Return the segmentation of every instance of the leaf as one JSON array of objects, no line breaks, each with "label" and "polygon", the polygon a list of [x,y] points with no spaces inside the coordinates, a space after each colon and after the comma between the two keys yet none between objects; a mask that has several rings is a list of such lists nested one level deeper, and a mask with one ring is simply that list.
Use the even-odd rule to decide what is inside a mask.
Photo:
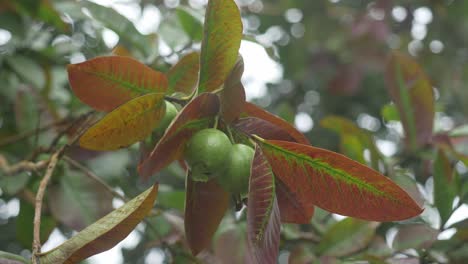
[{"label": "leaf", "polygon": [[433,167],[434,187],[434,203],[438,210],[441,218],[441,226],[443,226],[450,217],[453,211],[453,202],[457,194],[455,183],[453,178],[454,174],[451,164],[443,150],[439,150],[435,159]]},{"label": "leaf", "polygon": [[243,222],[236,224],[229,223],[229,224],[222,226],[225,222],[223,221],[213,239],[213,250],[214,254],[219,262],[225,264],[236,264],[240,263],[249,264],[253,264],[253,258],[249,249],[248,243],[246,235],[246,231],[245,222]]},{"label": "leaf", "polygon": [[96,182],[79,173],[67,169],[65,173],[60,179],[60,184],[52,186],[48,191],[48,203],[52,216],[63,224],[75,230],[79,231],[86,227],[113,210],[112,205],[113,196],[106,191],[102,185],[96,185]]},{"label": "leaf", "polygon": [[313,204],[331,212],[372,221],[394,221],[406,219],[420,214],[422,210],[412,199],[408,194],[390,180],[376,171],[344,156],[327,150],[291,142],[269,140],[257,139],[276,176],[286,185],[290,192],[294,192],[301,203],[305,205]]},{"label": "leaf", "polygon": [[296,141],[287,131],[280,127],[274,124],[262,119],[255,117],[247,117],[239,119],[233,123],[233,127],[247,135],[257,135],[265,139],[270,139],[288,141]]},{"label": "leaf", "polygon": [[69,82],[75,95],[83,102],[96,110],[108,112],[128,101],[143,94],[156,92],[165,93],[168,85],[167,79],[164,74],[160,73],[129,57],[115,56],[102,56],[77,64],[71,64],[67,66]]},{"label": "leaf", "polygon": [[81,147],[93,150],[113,150],[126,147],[143,139],[150,135],[153,129],[157,127],[165,112],[164,94],[160,93],[151,93],[136,98],[128,102],[117,108],[105,116],[100,121],[89,128],[79,141]]},{"label": "leaf", "polygon": [[280,213],[275,191],[275,180],[273,172],[265,157],[264,157],[261,149],[257,144],[251,170],[251,175],[249,185],[249,189],[247,209],[247,233],[249,242],[251,246],[252,254],[258,263],[276,263],[279,250],[281,221],[280,223]]},{"label": "leaf", "polygon": [[296,128],[286,121],[277,116],[272,114],[257,106],[251,103],[246,102],[244,110],[246,116],[259,118],[269,122],[281,128],[286,131],[294,140],[296,142],[304,144],[310,144],[308,139],[300,132]]},{"label": "leaf", "polygon": [[437,239],[439,232],[425,224],[414,224],[412,225],[407,225],[400,228],[397,233],[393,242],[392,246],[396,251],[405,250],[412,248],[417,249],[425,248],[429,248]]},{"label": "leaf", "polygon": [[37,128],[40,121],[40,117],[41,113],[40,110],[39,97],[36,90],[35,90],[30,87],[25,87],[25,89],[18,89],[14,103],[16,127],[17,127],[18,131],[31,131]]},{"label": "leaf", "polygon": [[190,38],[193,41],[197,42],[202,40],[203,34],[203,26],[201,21],[187,8],[181,7],[176,8],[176,13],[181,26],[185,32]]},{"label": "leaf", "polygon": [[[32,226],[35,211],[34,206],[27,201],[23,200],[20,200],[20,210],[18,215],[16,219],[16,236],[18,241],[23,247],[28,248],[32,245],[33,239],[33,224]],[[40,229],[40,239],[41,243],[46,242],[53,230],[57,225],[57,223],[53,217],[49,214],[43,214],[42,217]]]},{"label": "leaf", "polygon": [[204,34],[201,47],[199,88],[198,93],[211,92],[217,89],[223,84],[236,62],[242,37],[242,24],[239,10],[236,4],[233,0],[210,0],[206,10],[204,26]]},{"label": "leaf", "polygon": [[30,261],[19,255],[13,254],[8,252],[0,251],[0,264],[29,264],[30,262]]},{"label": "leaf", "polygon": [[310,203],[304,203],[299,198],[296,193],[289,191],[288,187],[278,179],[276,179],[276,194],[279,207],[280,210],[281,222],[286,223],[305,224],[309,224],[311,219],[314,214],[314,204]]},{"label": "leaf", "polygon": [[229,201],[230,195],[213,180],[206,182],[198,182],[191,180],[190,171],[187,177],[186,188],[185,219],[185,228],[186,238],[193,255],[196,255],[204,249],[209,247],[213,235],[216,231],[229,205]]},{"label": "leaf", "polygon": [[152,187],[125,204],[86,228],[59,246],[47,252],[41,254],[40,259],[40,263],[62,263],[69,264],[76,263],[91,256],[107,250],[111,248],[126,237],[144,218],[149,213],[153,206],[157,194],[158,184]]},{"label": "leaf", "polygon": [[199,67],[199,57],[200,57],[198,52],[192,52],[187,54],[183,57],[167,72],[167,76],[169,84],[168,94],[181,93],[185,96],[191,95],[195,89],[198,81]]},{"label": "leaf", "polygon": [[33,84],[36,89],[40,89],[44,88],[46,82],[46,78],[45,73],[42,67],[34,60],[29,57],[24,56],[20,55],[14,55],[16,56],[7,57],[5,60],[8,65],[22,80],[29,84]]},{"label": "leaf", "polygon": [[224,120],[228,124],[237,119],[243,111],[246,99],[245,91],[243,86],[241,82],[241,78],[244,70],[244,64],[243,60],[240,55],[236,64],[227,78],[224,84],[224,87],[220,95],[221,107],[221,112]]},{"label": "leaf", "polygon": [[375,233],[378,223],[374,222],[369,222],[357,219],[347,218],[332,225],[326,232],[322,238],[317,248],[317,252],[321,255],[325,255],[339,257],[350,255],[363,249],[370,243]]},{"label": "leaf", "polygon": [[138,170],[140,174],[144,179],[159,171],[174,161],[182,158],[185,148],[186,142],[190,139],[193,134],[202,129],[209,127],[213,120],[219,111],[219,100],[216,95],[206,93],[199,96],[194,99],[182,109],[171,124],[166,130],[166,132],[145,161],[139,165]]},{"label": "leaf", "polygon": [[157,40],[153,34],[147,35],[142,35],[136,28],[132,22],[127,19],[127,18],[111,8],[105,7],[91,2],[85,1],[82,6],[86,8],[89,11],[93,18],[102,23],[104,27],[108,28],[115,32],[120,37],[120,41],[129,49],[138,49],[142,53],[142,57],[147,58],[157,51]]},{"label": "leaf", "polygon": [[387,87],[391,97],[398,109],[405,132],[407,145],[412,149],[418,148],[430,142],[432,136],[434,115],[434,93],[429,79],[416,61],[407,56],[394,51],[391,55],[387,65],[386,76]]}]

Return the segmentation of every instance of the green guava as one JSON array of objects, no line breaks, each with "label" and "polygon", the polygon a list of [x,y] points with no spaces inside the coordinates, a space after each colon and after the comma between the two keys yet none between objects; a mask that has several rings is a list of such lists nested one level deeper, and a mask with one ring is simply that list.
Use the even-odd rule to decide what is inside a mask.
[{"label": "green guava", "polygon": [[185,152],[185,159],[192,172],[192,179],[196,181],[207,181],[221,173],[225,165],[225,161],[232,145],[228,137],[222,131],[212,128],[201,130],[195,133],[189,141],[188,141]]},{"label": "green guava", "polygon": [[167,101],[165,101],[166,109],[165,115],[164,116],[160,122],[158,126],[155,130],[155,132],[162,134],[163,134],[168,127],[172,121],[176,116],[178,112],[176,107],[171,103]]},{"label": "green guava", "polygon": [[240,194],[241,197],[246,197],[248,193],[249,180],[251,172],[251,164],[255,153],[254,149],[249,146],[242,144],[234,144],[231,148],[225,163],[225,169],[223,173],[217,178],[218,183],[226,190],[232,193],[236,194]]}]

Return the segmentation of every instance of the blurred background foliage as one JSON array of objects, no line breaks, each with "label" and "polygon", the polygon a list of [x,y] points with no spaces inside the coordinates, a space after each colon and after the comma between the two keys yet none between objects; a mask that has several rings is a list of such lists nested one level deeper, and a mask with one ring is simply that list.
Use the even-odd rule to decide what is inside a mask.
[{"label": "blurred background foliage", "polygon": [[[317,146],[340,152],[383,172],[408,191],[426,209],[420,218],[394,223],[370,223],[330,214],[318,209],[310,225],[283,225],[280,263],[335,263],[363,260],[373,263],[464,263],[468,257],[468,185],[467,181],[468,125],[468,2],[460,0],[371,1],[359,0],[236,0],[242,12],[245,40],[241,49],[246,65],[244,82],[249,100],[295,124]],[[65,137],[72,134],[74,122],[90,109],[73,97],[67,80],[66,65],[102,55],[118,54],[131,56],[164,73],[185,52],[199,49],[205,0],[97,0],[93,1],[49,0],[0,0],[0,165],[4,168],[23,160],[35,162],[48,159],[52,151],[66,142]],[[113,152],[97,153],[74,147],[66,154],[68,158],[59,164],[47,193],[42,229],[44,247],[49,249],[121,204],[123,197],[133,197],[150,185],[141,181],[136,172],[140,151],[137,144],[129,148]],[[113,251],[91,259],[90,263],[169,263],[185,263],[193,261],[183,239],[184,171],[174,164],[156,178],[161,184],[156,206],[160,214],[149,219],[154,228],[143,223]],[[413,57],[430,77],[436,99],[433,143],[416,151],[405,149],[404,134],[398,113],[388,94],[384,73],[388,55],[394,49]],[[0,172],[0,250],[29,257],[32,239],[33,202],[42,171],[11,173],[5,169]],[[224,219],[215,237],[212,250],[201,254],[202,262],[241,263],[245,249],[245,214],[232,211]],[[92,176],[104,181],[121,195],[110,194]]]}]

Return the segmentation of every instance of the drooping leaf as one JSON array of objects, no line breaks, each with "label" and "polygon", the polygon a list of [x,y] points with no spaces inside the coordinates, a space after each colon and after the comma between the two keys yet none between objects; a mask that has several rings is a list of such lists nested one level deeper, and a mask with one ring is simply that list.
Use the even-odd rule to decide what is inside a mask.
[{"label": "drooping leaf", "polygon": [[239,119],[233,123],[234,128],[235,128],[247,135],[257,135],[265,139],[275,140],[292,141],[296,141],[287,131],[280,127],[263,119],[255,117],[246,117]]},{"label": "drooping leaf", "polygon": [[439,150],[435,159],[433,168],[434,186],[434,203],[438,210],[441,218],[441,225],[443,226],[445,222],[449,219],[453,211],[453,202],[457,194],[456,189],[455,182],[453,178],[454,174],[451,164],[443,150]]},{"label": "drooping leaf", "polygon": [[149,213],[153,206],[157,193],[158,185],[154,185],[153,187],[147,190],[111,213],[100,219],[57,247],[47,252],[41,254],[40,259],[40,263],[62,263],[69,264],[76,263],[91,256],[107,250],[111,248],[126,237],[144,218]]},{"label": "drooping leaf", "polygon": [[[277,116],[272,114],[257,106],[251,103],[247,102],[244,107],[245,115],[250,117],[254,117],[265,120],[281,128],[286,131],[293,138],[295,142],[301,143],[306,145],[310,144],[309,140],[300,132],[296,128],[286,121]],[[256,134],[255,132],[251,134]]]},{"label": "drooping leaf", "polygon": [[204,33],[201,50],[200,63],[199,93],[207,92],[211,92],[217,89],[223,84],[236,62],[242,37],[242,24],[239,10],[236,4],[233,0],[210,0],[206,10],[204,26]]},{"label": "drooping leaf", "polygon": [[66,226],[75,230],[79,231],[86,227],[105,215],[112,211],[112,202],[113,196],[100,185],[96,184],[96,182],[81,174],[67,169],[66,172],[60,179],[60,183],[56,185],[51,186],[48,191],[48,204],[52,215],[59,221]]},{"label": "drooping leaf", "polygon": [[280,233],[280,212],[276,198],[275,185],[275,180],[273,172],[262,152],[260,147],[257,144],[251,170],[251,175],[249,185],[249,189],[247,209],[247,233],[252,254],[258,263],[276,263],[279,251]]},{"label": "drooping leaf", "polygon": [[335,256],[337,257],[346,256],[364,249],[371,241],[375,233],[378,223],[374,222],[370,222],[352,218],[347,218],[334,224],[326,231],[317,248],[318,254],[322,255]]},{"label": "drooping leaf", "polygon": [[135,98],[128,102],[117,108],[108,114],[97,123],[87,130],[87,132],[80,138],[79,142],[81,147],[93,150],[113,150],[128,146],[141,140],[150,135],[153,129],[155,129],[164,115],[165,111],[165,104],[163,100],[164,94],[160,93],[151,93]]},{"label": "drooping leaf", "polygon": [[422,146],[430,142],[432,135],[434,115],[434,93],[429,79],[426,75],[423,70],[415,60],[403,54],[393,51],[387,64],[386,75],[387,88],[392,99],[398,108],[402,123],[405,131],[407,144],[412,149]]},{"label": "drooping leaf", "polygon": [[229,205],[229,201],[230,195],[213,180],[206,182],[197,182],[192,180],[190,172],[187,177],[186,188],[185,219],[185,232],[188,243],[193,255],[196,255],[204,249],[209,247],[213,235],[217,229]]},{"label": "drooping leaf", "polygon": [[311,219],[314,214],[314,204],[310,203],[305,203],[298,197],[296,193],[289,191],[288,187],[278,179],[276,179],[276,192],[278,204],[280,210],[281,222],[286,223],[305,224],[309,224]]},{"label": "drooping leaf", "polygon": [[142,35],[136,28],[132,22],[127,19],[127,18],[111,8],[106,7],[84,0],[82,6],[86,8],[89,11],[93,18],[102,23],[104,27],[108,28],[115,32],[120,38],[120,42],[125,45],[128,49],[132,48],[132,49],[136,48],[142,53],[142,57],[148,57],[157,51],[157,39],[154,34],[146,35]]},{"label": "drooping leaf", "polygon": [[421,224],[413,224],[401,227],[398,231],[393,242],[392,247],[396,250],[404,250],[412,248],[417,249],[425,248],[429,248],[437,239],[439,232],[432,228],[427,225]]},{"label": "drooping leaf", "polygon": [[198,52],[192,52],[187,54],[183,57],[167,72],[167,76],[169,84],[168,94],[179,93],[185,96],[191,95],[196,87],[198,81],[199,67],[199,60],[200,56]]},{"label": "drooping leaf", "polygon": [[159,72],[155,71],[141,63],[129,57],[115,56],[105,56],[96,58],[77,64],[72,64],[67,66],[69,82],[76,96],[83,102],[96,110],[108,112],[128,101],[143,94],[156,92],[165,93],[168,86],[168,82],[166,76]]},{"label": "drooping leaf", "polygon": [[179,7],[176,9],[176,13],[181,26],[185,32],[190,38],[193,41],[197,42],[202,40],[203,34],[203,26],[202,21],[197,18],[188,8],[183,7]]},{"label": "drooping leaf", "polygon": [[225,122],[230,123],[239,117],[243,110],[245,103],[246,97],[244,88],[241,82],[241,78],[244,70],[244,64],[243,60],[240,55],[236,64],[227,78],[224,84],[224,88],[220,95],[221,107],[221,112]]},{"label": "drooping leaf", "polygon": [[163,136],[145,161],[139,165],[138,170],[141,176],[146,178],[157,172],[174,161],[182,158],[185,148],[185,143],[190,139],[193,134],[202,129],[209,127],[212,122],[214,117],[218,114],[220,106],[218,97],[216,95],[206,93],[200,95],[194,99],[181,110],[175,119],[168,128]]},{"label": "drooping leaf", "polygon": [[290,192],[294,192],[302,204],[314,204],[330,212],[346,215],[366,220],[377,221],[394,221],[406,219],[420,214],[422,210],[412,199],[408,194],[390,180],[376,171],[344,156],[327,150],[291,142],[257,139],[275,174],[288,188]]},{"label": "drooping leaf", "polygon": [[218,230],[213,238],[213,250],[214,254],[219,262],[225,264],[236,264],[240,263],[249,264],[253,264],[255,263],[251,254],[251,250],[249,250],[249,245],[247,240],[246,231],[246,227],[245,222],[241,222],[236,224],[229,223],[225,225],[223,221],[218,229]]}]

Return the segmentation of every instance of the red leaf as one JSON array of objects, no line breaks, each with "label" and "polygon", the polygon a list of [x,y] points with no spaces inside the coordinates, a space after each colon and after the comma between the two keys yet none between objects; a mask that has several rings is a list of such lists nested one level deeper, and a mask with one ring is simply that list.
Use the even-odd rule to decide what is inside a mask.
[{"label": "red leaf", "polygon": [[418,215],[423,211],[408,194],[386,177],[374,170],[342,155],[327,150],[290,142],[257,139],[276,176],[288,187],[289,191],[295,193],[301,203],[305,205],[316,205],[331,212],[372,221],[394,221],[407,219]]},{"label": "red leaf", "polygon": [[406,135],[407,144],[413,149],[424,145],[430,142],[433,130],[433,122],[435,113],[434,104],[434,93],[429,79],[417,62],[410,57],[394,51],[391,55],[387,65],[386,76],[387,87],[391,97],[397,106]]},{"label": "red leaf", "polygon": [[292,141],[296,141],[288,132],[279,126],[265,120],[255,117],[245,117],[247,118],[242,118],[234,122],[233,125],[235,128],[248,135],[257,135],[265,139],[275,140]]},{"label": "red leaf", "polygon": [[280,210],[281,221],[284,223],[309,224],[312,217],[314,213],[314,205],[311,203],[303,203],[295,193],[289,191],[287,186],[283,183],[282,183],[280,179],[276,179],[276,192],[278,203]]},{"label": "red leaf", "polygon": [[141,63],[129,57],[115,56],[107,56],[105,57],[98,57],[81,63],[68,65],[67,67],[70,84],[76,96],[83,102],[96,110],[108,112],[131,99],[143,94],[153,92],[160,92],[165,93],[167,89],[168,83],[166,76],[159,72],[155,71]]},{"label": "red leaf", "polygon": [[279,249],[280,235],[280,213],[276,197],[275,188],[275,179],[271,168],[258,145],[257,144],[251,171],[247,210],[247,232],[252,254],[258,263],[276,263]]},{"label": "red leaf", "polygon": [[215,180],[213,180],[206,182],[197,182],[192,180],[190,173],[187,177],[185,214],[185,230],[188,243],[193,255],[197,255],[201,251],[209,246],[213,235],[217,229],[229,205],[230,194],[219,186]]},{"label": "red leaf", "polygon": [[191,95],[196,87],[198,81],[199,65],[199,61],[200,57],[198,52],[193,52],[187,54],[178,61],[167,73],[169,84],[168,94],[171,94],[175,92],[181,93],[186,96]]},{"label": "red leaf", "polygon": [[238,118],[243,111],[245,103],[246,97],[244,88],[241,82],[241,78],[244,70],[244,64],[243,60],[240,55],[236,64],[230,74],[227,78],[224,84],[224,88],[220,95],[221,107],[221,112],[224,119],[226,123],[230,123]]},{"label": "red leaf", "polygon": [[256,117],[267,121],[285,130],[296,142],[304,144],[310,144],[309,140],[300,132],[296,128],[286,121],[277,116],[272,114],[253,104],[247,102],[245,105],[245,111],[246,115],[252,117]]},{"label": "red leaf", "polygon": [[219,100],[217,95],[205,93],[197,97],[184,107],[166,131],[147,159],[139,165],[138,170],[141,176],[146,178],[157,172],[174,161],[181,158],[184,152],[186,143],[194,133],[209,126],[213,119],[219,112]]}]

